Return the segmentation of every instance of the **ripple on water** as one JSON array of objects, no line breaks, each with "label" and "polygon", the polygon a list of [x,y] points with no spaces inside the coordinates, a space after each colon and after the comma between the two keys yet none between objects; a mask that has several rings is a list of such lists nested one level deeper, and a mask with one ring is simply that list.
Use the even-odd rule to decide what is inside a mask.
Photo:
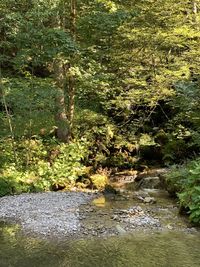
[{"label": "ripple on water", "polygon": [[147,233],[137,233],[130,235],[124,235],[116,237],[92,239],[83,239],[74,241],[66,239],[61,242],[44,241],[37,238],[24,237],[20,235],[18,226],[12,225],[0,224],[0,267],[7,267],[9,266],[14,267],[55,267],[114,267],[153,267],[157,266],[162,267],[200,267],[200,233],[193,234],[176,232],[172,231]]}]

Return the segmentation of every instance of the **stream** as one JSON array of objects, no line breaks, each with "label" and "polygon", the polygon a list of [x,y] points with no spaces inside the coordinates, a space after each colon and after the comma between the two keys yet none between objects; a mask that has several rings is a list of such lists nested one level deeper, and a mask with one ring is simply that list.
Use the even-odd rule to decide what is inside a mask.
[{"label": "stream", "polygon": [[[122,190],[117,194],[97,194],[86,196],[82,193],[51,193],[39,195],[27,195],[2,198],[0,204],[5,207],[5,203],[12,205],[15,197],[15,214],[10,207],[10,212],[17,216],[17,208],[23,209],[23,204],[30,208],[32,204],[36,202],[36,199],[40,198],[40,204],[46,202],[46,198],[52,199],[52,203],[55,203],[55,198],[60,201],[59,206],[63,204],[59,225],[62,225],[62,220],[65,220],[66,226],[71,227],[67,220],[74,220],[74,210],[67,210],[70,216],[67,218],[64,212],[66,207],[63,203],[71,201],[70,206],[79,199],[79,204],[76,203],[75,223],[77,224],[77,230],[71,232],[68,236],[63,232],[56,232],[57,221],[50,221],[55,223],[53,230],[54,235],[47,235],[49,229],[43,227],[43,232],[39,232],[40,228],[37,225],[37,231],[29,231],[34,221],[40,220],[36,213],[32,213],[35,217],[28,223],[29,228],[23,228],[26,222],[21,223],[17,221],[17,217],[12,220],[9,216],[8,212],[4,212],[4,217],[0,217],[0,261],[0,267],[81,267],[152,267],[156,266],[163,267],[200,267],[200,230],[189,223],[188,217],[179,215],[178,207],[176,201],[169,197],[168,193],[164,190],[155,186],[144,185],[136,190],[130,189],[131,182],[128,187]],[[48,220],[41,216],[47,225],[48,226]],[[50,210],[46,209],[46,213],[49,215]],[[17,199],[20,205],[16,204]]]},{"label": "stream", "polygon": [[169,231],[145,233],[138,232],[134,234],[122,235],[113,237],[105,238],[82,239],[76,240],[66,240],[61,242],[42,240],[36,238],[22,237],[19,233],[19,229],[17,226],[1,225],[0,230],[0,267],[80,267],[78,266],[86,267],[131,267],[135,266],[140,267],[162,266],[171,267],[200,267],[200,233],[188,233],[173,231]]}]

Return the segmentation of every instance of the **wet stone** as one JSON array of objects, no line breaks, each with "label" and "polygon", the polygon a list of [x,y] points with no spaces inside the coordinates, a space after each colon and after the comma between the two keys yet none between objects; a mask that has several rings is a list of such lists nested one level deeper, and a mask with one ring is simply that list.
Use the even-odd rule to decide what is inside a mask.
[{"label": "wet stone", "polygon": [[152,204],[156,203],[156,201],[154,197],[145,197],[143,200],[144,203]]},{"label": "wet stone", "polygon": [[[103,237],[118,235],[123,232],[119,229],[124,229],[126,233],[138,231],[150,231],[167,229],[168,230],[187,229],[188,226],[178,214],[178,209],[174,200],[169,199],[163,191],[151,189],[132,192],[132,198],[126,201],[118,199],[119,195],[116,195],[114,200],[106,196],[98,194],[75,192],[60,192],[33,194],[25,194],[17,196],[12,196],[0,198],[0,221],[10,221],[14,223],[20,223],[24,234],[35,234],[45,238],[65,238],[66,236],[74,239],[79,238],[89,238],[94,236]],[[101,200],[104,205],[97,205],[96,199]],[[121,228],[117,229],[118,224]]]}]

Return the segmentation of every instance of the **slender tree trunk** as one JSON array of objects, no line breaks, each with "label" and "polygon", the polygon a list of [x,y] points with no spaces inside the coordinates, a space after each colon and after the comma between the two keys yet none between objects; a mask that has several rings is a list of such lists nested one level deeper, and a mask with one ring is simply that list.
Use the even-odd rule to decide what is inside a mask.
[{"label": "slender tree trunk", "polygon": [[[75,103],[75,78],[73,75],[69,75],[68,86],[68,94],[69,99],[68,104],[68,111],[69,129],[69,139],[72,139],[73,133],[73,123],[74,119]],[[70,30],[73,40],[76,41],[76,0],[71,0],[70,4],[71,14],[71,23]],[[69,67],[69,69],[72,65],[72,62],[70,62]],[[71,58],[71,61],[73,61],[73,58]]]},{"label": "slender tree trunk", "polygon": [[76,0],[71,0],[71,27],[70,31],[71,29],[71,33],[72,35],[74,40],[76,40],[76,14],[77,16],[76,12],[77,14],[76,7]]},{"label": "slender tree trunk", "polygon": [[66,113],[67,115],[65,100],[65,91],[64,87],[65,81],[65,74],[64,67],[63,63],[61,59],[57,59],[54,63],[54,71],[57,88],[57,93],[55,101],[56,112],[55,113],[55,120],[57,128],[56,130],[56,134],[59,140],[63,142],[68,142],[69,140],[69,124],[68,119]]},{"label": "slender tree trunk", "polygon": [[199,28],[198,25],[199,27],[198,22],[198,6],[197,1],[192,1],[192,5],[193,17],[194,22],[197,28]]},{"label": "slender tree trunk", "polygon": [[193,17],[194,25],[195,29],[199,31],[199,26],[198,11],[198,7],[199,9],[198,5],[198,1],[196,0],[197,1],[192,1],[192,5]]},{"label": "slender tree trunk", "polygon": [[193,12],[195,15],[196,17],[197,13],[197,5],[196,1],[193,1]]},{"label": "slender tree trunk", "polygon": [[[69,64],[64,64],[61,59],[55,60],[54,65],[54,69],[55,79],[57,87],[56,105],[56,113],[55,118],[57,129],[56,134],[59,139],[64,142],[69,142],[72,138],[75,105],[75,77],[70,73],[70,69],[73,65],[74,60],[74,56],[71,56]],[[70,0],[70,13],[71,21],[69,30],[74,41],[76,41],[76,0]],[[65,20],[66,8],[66,3],[67,2],[63,1],[63,11],[60,18],[58,23],[63,30],[66,30]]]},{"label": "slender tree trunk", "polygon": [[14,159],[17,165],[17,156],[15,144],[15,139],[13,127],[10,113],[8,107],[5,95],[2,81],[1,66],[0,67],[0,94],[2,97],[3,103],[5,110],[8,123],[11,137],[12,144],[12,148]]},{"label": "slender tree trunk", "polygon": [[73,133],[73,125],[74,119],[75,103],[75,79],[74,77],[70,77],[68,82],[69,94],[69,101],[68,112],[69,128],[69,139],[72,139]]}]

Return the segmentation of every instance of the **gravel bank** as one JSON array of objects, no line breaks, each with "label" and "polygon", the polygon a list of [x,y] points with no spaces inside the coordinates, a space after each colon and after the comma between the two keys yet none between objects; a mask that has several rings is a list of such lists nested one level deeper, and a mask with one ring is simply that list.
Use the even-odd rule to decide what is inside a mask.
[{"label": "gravel bank", "polygon": [[29,194],[25,194],[13,196],[7,196],[0,199],[0,220],[4,221],[17,222],[21,225],[23,231],[29,233],[47,237],[57,237],[62,236],[62,237],[71,235],[77,232],[80,228],[79,213],[79,209],[80,205],[89,203],[93,197],[93,194],[84,193],[78,192],[49,192],[47,193]]},{"label": "gravel bank", "polygon": [[153,195],[149,195],[149,199],[154,199],[154,201],[145,201],[147,193],[146,191],[138,192],[128,196],[128,191],[121,195],[105,195],[98,193],[68,192],[53,192],[33,194],[25,194],[0,198],[0,222],[2,221],[21,224],[22,232],[26,235],[36,236],[40,238],[60,240],[67,237],[74,239],[96,236],[100,237],[104,237],[138,231],[156,231],[169,230],[193,232],[197,230],[188,223],[186,218],[178,216],[178,208],[174,200],[169,198],[166,192],[158,190],[151,190]]}]

